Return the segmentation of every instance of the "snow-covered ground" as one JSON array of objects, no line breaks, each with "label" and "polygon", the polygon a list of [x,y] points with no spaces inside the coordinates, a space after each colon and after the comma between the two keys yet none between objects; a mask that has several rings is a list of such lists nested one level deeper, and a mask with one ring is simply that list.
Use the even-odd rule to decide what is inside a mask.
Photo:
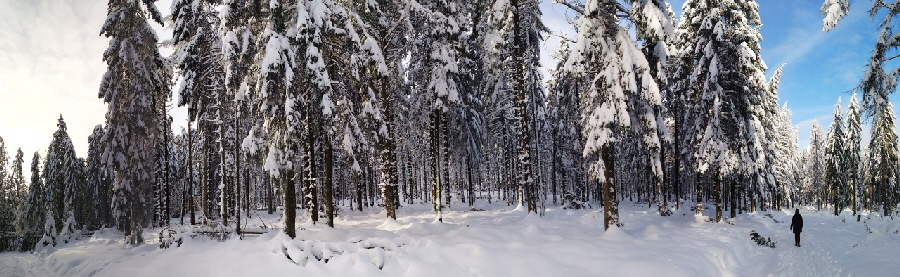
[{"label": "snow-covered ground", "polygon": [[[402,207],[395,222],[373,208],[363,212],[345,211],[336,219],[336,229],[329,229],[323,224],[313,225],[304,218],[299,221],[298,237],[292,241],[275,229],[265,234],[220,242],[201,236],[186,239],[181,247],[159,249],[155,230],[146,230],[147,244],[135,247],[123,245],[121,234],[111,230],[98,231],[92,237],[39,254],[19,253],[0,253],[0,276],[376,276],[897,276],[900,266],[895,260],[900,252],[900,221],[863,214],[861,223],[847,213],[839,217],[803,208],[805,224],[801,248],[793,247],[793,235],[788,229],[793,210],[761,212],[741,215],[724,223],[711,223],[697,218],[688,210],[677,211],[672,217],[660,217],[646,205],[624,203],[619,207],[624,227],[602,231],[602,211],[548,209],[544,218],[502,205],[480,205],[487,211],[470,211],[461,204],[444,213],[444,223],[436,222],[428,204]],[[254,216],[248,227],[274,227],[278,215]],[[777,242],[776,248],[758,246],[749,239],[751,229]]]}]

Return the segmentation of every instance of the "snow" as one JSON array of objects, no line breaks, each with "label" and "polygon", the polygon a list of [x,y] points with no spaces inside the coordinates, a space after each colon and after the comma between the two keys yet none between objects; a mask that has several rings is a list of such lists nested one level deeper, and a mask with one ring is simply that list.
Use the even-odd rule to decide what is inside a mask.
[{"label": "snow", "polygon": [[826,16],[823,19],[823,31],[828,31],[834,28],[840,20],[848,14],[850,5],[848,0],[825,0],[821,7],[821,13]]},{"label": "snow", "polygon": [[[502,205],[478,202],[487,211],[470,211],[467,205],[457,205],[444,209],[443,222],[436,222],[429,204],[408,205],[398,210],[398,220],[385,219],[383,210],[369,208],[364,212],[342,210],[332,230],[323,224],[313,225],[300,210],[297,239],[291,239],[279,232],[278,215],[255,211],[246,228],[269,231],[264,234],[219,242],[200,236],[185,236],[182,246],[162,249],[157,246],[159,229],[144,231],[146,244],[134,247],[122,243],[122,234],[112,229],[99,230],[91,237],[38,254],[0,252],[0,276],[288,276],[310,275],[317,276],[838,276],[893,276],[900,268],[892,259],[900,242],[900,222],[864,212],[859,222],[847,212],[837,216],[802,208],[805,224],[800,248],[793,247],[793,235],[788,229],[793,209],[743,214],[721,223],[710,223],[705,216],[695,217],[687,202],[671,217],[661,217],[645,204],[624,203],[619,207],[624,226],[603,231],[602,210],[563,210],[549,207],[544,218]],[[775,248],[758,246],[749,239],[751,229],[777,243]]]}]

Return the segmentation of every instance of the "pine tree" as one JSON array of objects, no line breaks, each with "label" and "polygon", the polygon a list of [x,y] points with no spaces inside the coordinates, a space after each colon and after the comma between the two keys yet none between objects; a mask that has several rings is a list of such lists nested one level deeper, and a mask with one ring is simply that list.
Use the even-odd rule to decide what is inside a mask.
[{"label": "pine tree", "polygon": [[22,212],[22,204],[26,201],[28,193],[28,187],[23,176],[24,164],[24,154],[20,148],[18,148],[10,169],[9,185],[12,190],[9,192],[13,200],[10,207],[12,214],[10,220],[10,229],[8,231],[12,232],[16,231],[16,223]]},{"label": "pine tree", "polygon": [[284,232],[291,237],[295,237],[296,233],[295,227],[296,211],[295,171],[292,164],[299,164],[297,158],[299,151],[297,145],[301,144],[299,132],[293,126],[302,126],[302,119],[299,112],[301,100],[293,86],[296,53],[286,34],[289,28],[291,10],[295,7],[291,1],[271,1],[269,8],[269,23],[265,30],[263,40],[265,44],[264,56],[260,65],[260,76],[258,94],[254,100],[255,108],[265,120],[266,124],[254,128],[260,128],[265,136],[265,143],[268,147],[264,167],[269,174],[281,183],[282,189],[284,209],[283,219],[284,225]]},{"label": "pine tree", "polygon": [[[661,0],[632,0],[632,6],[631,17],[637,27],[639,39],[643,41],[642,51],[647,59],[650,72],[658,86],[663,89],[667,88],[667,66],[669,56],[667,43],[674,38],[674,16],[669,5]],[[647,120],[643,125],[651,125],[657,132],[657,136],[660,142],[647,143],[646,147],[649,152],[651,162],[651,166],[645,166],[654,178],[652,178],[658,211],[661,216],[671,215],[666,199],[667,192],[666,187],[668,182],[665,169],[662,164],[665,158],[665,147],[662,142],[671,143],[672,139],[663,119],[663,110],[665,106],[659,103],[648,106],[640,107],[636,109],[652,109],[653,120]],[[668,93],[662,91],[661,96]]]},{"label": "pine tree", "polygon": [[891,104],[887,101],[882,108],[876,108],[876,114],[874,117],[872,139],[869,146],[869,156],[872,176],[871,187],[874,203],[882,205],[881,210],[884,216],[890,215],[895,204],[893,198],[896,174],[898,168],[897,145],[897,136],[894,130],[895,126],[894,122],[895,118]]},{"label": "pine tree", "polygon": [[560,61],[553,73],[553,77],[548,84],[548,104],[550,115],[550,122],[554,122],[552,132],[554,165],[551,174],[551,188],[553,196],[553,203],[557,204],[557,194],[559,195],[560,205],[569,209],[581,209],[585,206],[581,197],[586,189],[581,181],[584,177],[583,167],[584,163],[582,156],[583,143],[581,139],[581,120],[579,110],[579,102],[580,94],[587,89],[586,84],[577,72],[571,72],[565,68],[565,63],[571,54],[569,41],[563,41],[556,59]]},{"label": "pine tree", "polygon": [[103,153],[104,166],[109,168],[113,194],[111,205],[117,228],[125,234],[127,243],[136,244],[143,243],[142,228],[150,223],[150,200],[156,149],[162,137],[158,127],[164,120],[164,106],[170,95],[171,73],[166,60],[160,56],[157,46],[157,37],[147,20],[153,20],[162,25],[162,17],[151,0],[135,1],[110,0],[107,18],[100,33],[110,39],[109,47],[104,53],[107,69],[100,86],[99,96],[108,106],[106,117],[106,132],[103,138],[106,147]]},{"label": "pine tree", "polygon": [[[48,148],[42,174],[48,199],[45,206],[56,216],[54,225],[60,234],[68,235],[74,232],[77,227],[75,220],[76,199],[80,184],[82,184],[80,173],[82,165],[77,157],[71,140],[67,133],[67,126],[61,115],[58,121],[58,127]],[[68,218],[72,218],[71,223]]]},{"label": "pine tree", "polygon": [[6,147],[2,137],[0,137],[0,233],[14,231],[14,226],[15,216],[14,214],[15,208],[14,204],[16,200],[13,185],[11,181],[8,177],[9,173],[7,170],[8,166],[8,155]]},{"label": "pine tree", "polygon": [[46,206],[47,195],[41,174],[41,158],[38,152],[34,152],[31,167],[31,180],[28,189],[28,194],[19,209],[16,222],[16,231],[20,234],[36,234],[42,231],[40,228],[42,222],[47,221],[47,214],[48,210]]},{"label": "pine tree", "polygon": [[804,154],[805,156],[804,169],[803,171],[806,175],[800,189],[800,193],[802,200],[799,204],[804,205],[816,204],[821,210],[822,200],[818,192],[822,191],[822,186],[825,185],[826,155],[825,147],[826,141],[825,136],[818,121],[813,121],[810,136],[810,142]]},{"label": "pine tree", "polygon": [[839,215],[840,210],[844,208],[844,201],[843,197],[847,186],[847,170],[845,142],[844,120],[839,99],[835,106],[834,117],[832,122],[826,135],[826,141],[825,150],[826,158],[825,179],[828,184],[821,193],[823,199],[827,199],[834,207],[834,212],[835,216]]},{"label": "pine tree", "polygon": [[[659,90],[649,70],[649,64],[628,35],[626,30],[617,23],[616,12],[619,7],[615,2],[595,0],[586,2],[584,13],[578,20],[578,39],[566,64],[571,70],[591,79],[590,88],[580,95],[582,117],[583,135],[586,140],[584,154],[590,165],[589,175],[591,180],[603,184],[604,227],[608,229],[611,225],[618,225],[618,196],[615,177],[616,148],[623,144],[622,134],[630,128],[634,130],[646,130],[641,133],[644,144],[660,146],[655,122],[651,123],[640,121],[632,123],[632,118],[657,119],[652,108],[646,108],[660,105]],[[660,176],[661,167],[658,159],[653,161],[655,173]],[[637,105],[627,103],[639,100]],[[592,76],[587,72],[599,72]]]},{"label": "pine tree", "polygon": [[798,166],[799,153],[798,132],[796,127],[791,123],[791,111],[786,104],[779,111],[776,129],[776,159],[774,160],[775,180],[778,185],[777,192],[778,206],[786,206],[790,207],[794,205],[796,193],[799,185],[798,178],[799,176],[798,171],[802,169]]},{"label": "pine tree", "polygon": [[498,72],[492,84],[495,93],[499,94],[496,108],[509,109],[503,112],[514,121],[510,130],[516,151],[515,167],[517,171],[515,174],[520,204],[527,204],[528,212],[537,212],[537,185],[539,178],[534,172],[534,163],[539,156],[535,145],[537,138],[535,132],[538,125],[537,111],[541,109],[536,103],[544,104],[544,97],[540,74],[537,70],[541,34],[547,31],[541,20],[541,12],[537,2],[533,0],[500,0],[494,2],[488,21],[492,29],[487,42],[491,47],[492,60],[486,63]]},{"label": "pine tree", "polygon": [[855,93],[851,98],[847,108],[845,140],[845,152],[844,157],[846,168],[847,189],[844,197],[855,215],[859,209],[857,196],[861,181],[861,165],[862,160],[860,155],[861,149],[861,124],[860,111]]},{"label": "pine tree", "polygon": [[397,192],[399,180],[397,164],[396,124],[397,106],[399,96],[401,76],[400,62],[406,55],[401,55],[408,46],[406,34],[412,26],[410,23],[408,3],[387,1],[381,2],[369,1],[362,5],[355,5],[354,10],[359,17],[361,48],[361,56],[365,70],[360,74],[366,77],[362,81],[363,91],[368,91],[371,108],[369,114],[374,137],[373,141],[380,173],[379,185],[381,189],[383,204],[387,217],[396,219]]},{"label": "pine tree", "polygon": [[101,159],[104,147],[102,138],[105,132],[102,125],[96,125],[93,130],[92,134],[88,137],[88,155],[86,161],[85,180],[86,178],[87,193],[91,194],[90,201],[93,205],[92,209],[93,213],[88,224],[89,228],[103,228],[113,226],[113,220],[110,212],[111,202],[110,186],[111,184],[108,171],[103,167]]},{"label": "pine tree", "polygon": [[[687,32],[695,35],[694,39],[687,38],[687,43],[693,43],[692,50],[697,62],[693,67],[692,79],[694,94],[689,100],[693,109],[689,120],[699,127],[693,136],[697,145],[698,172],[714,178],[717,220],[721,216],[721,184],[723,179],[749,173],[752,181],[747,189],[750,194],[751,206],[755,206],[755,196],[760,195],[758,161],[758,149],[764,149],[756,142],[765,140],[765,132],[756,129],[761,125],[757,117],[759,101],[764,98],[766,83],[763,73],[766,68],[759,55],[759,26],[758,5],[752,1],[715,1],[700,0],[685,2],[683,20],[693,31]],[[701,190],[699,178],[697,182],[698,204],[697,212],[701,211],[700,200]]]}]

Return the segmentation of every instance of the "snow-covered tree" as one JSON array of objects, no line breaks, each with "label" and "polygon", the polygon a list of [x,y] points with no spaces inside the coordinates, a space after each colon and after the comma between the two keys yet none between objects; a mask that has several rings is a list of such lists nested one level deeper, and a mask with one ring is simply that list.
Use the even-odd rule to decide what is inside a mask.
[{"label": "snow-covered tree", "polygon": [[[619,224],[618,215],[618,204],[615,177],[616,147],[622,144],[621,134],[628,130],[641,130],[642,142],[652,147],[660,147],[654,107],[660,106],[661,102],[659,90],[649,70],[649,64],[628,34],[625,28],[618,25],[616,13],[620,6],[613,1],[591,0],[585,4],[584,14],[577,21],[578,38],[566,65],[572,71],[590,78],[590,87],[580,95],[581,103],[583,134],[585,141],[583,154],[590,164],[589,175],[591,180],[603,184],[604,228]],[[656,176],[661,176],[661,165],[658,155],[655,160],[651,160],[652,169]]]},{"label": "snow-covered tree", "polygon": [[541,12],[537,0],[497,0],[489,11],[487,22],[489,26],[485,39],[487,46],[486,66],[495,73],[493,78],[488,79],[490,92],[488,97],[493,98],[489,103],[490,113],[496,113],[504,119],[513,121],[503,124],[509,127],[510,145],[503,146],[515,150],[515,174],[520,204],[527,205],[528,212],[537,212],[538,196],[537,187],[540,183],[540,176],[536,175],[534,165],[539,159],[538,146],[539,140],[537,132],[541,118],[537,117],[542,112],[545,98],[541,74],[537,69],[539,65],[540,45],[543,35],[547,30],[541,20]]},{"label": "snow-covered tree", "polygon": [[818,193],[826,185],[824,179],[827,161],[826,154],[826,139],[822,129],[818,121],[814,120],[810,132],[810,143],[804,151],[804,158],[803,171],[805,175],[803,183],[800,188],[801,202],[796,204],[807,205],[816,204],[821,210],[822,201],[824,201]]},{"label": "snow-covered tree", "polygon": [[87,191],[90,195],[90,202],[93,206],[92,216],[88,224],[89,228],[101,228],[113,226],[113,220],[110,212],[111,200],[110,187],[111,183],[108,177],[108,173],[102,165],[102,152],[104,148],[102,139],[104,132],[102,125],[96,125],[93,130],[92,134],[88,137],[88,155],[86,160],[85,179]]},{"label": "snow-covered tree", "polygon": [[[732,176],[749,175],[751,181],[746,190],[749,194],[751,206],[755,206],[755,196],[762,195],[757,164],[762,147],[755,142],[766,140],[758,118],[759,101],[763,100],[767,85],[763,74],[766,67],[759,54],[759,42],[762,38],[759,32],[760,20],[758,14],[758,5],[753,1],[716,1],[698,0],[685,2],[682,21],[692,30],[685,33],[694,35],[694,39],[687,38],[686,43],[694,45],[682,48],[694,51],[691,57],[696,59],[691,75],[694,94],[687,99],[691,102],[687,106],[691,108],[690,122],[698,127],[692,136],[697,146],[696,154],[698,171],[714,179],[718,218],[721,213],[721,182]],[[697,187],[698,201],[703,190]],[[698,202],[698,214],[701,209]]]},{"label": "snow-covered tree", "polygon": [[298,127],[302,126],[302,119],[300,115],[301,103],[300,95],[293,87],[296,62],[296,54],[287,35],[294,5],[291,1],[270,1],[269,6],[269,23],[264,32],[262,39],[265,45],[261,62],[257,94],[254,101],[255,108],[264,120],[264,124],[253,127],[262,130],[263,138],[251,137],[245,141],[265,140],[266,147],[264,168],[270,175],[281,183],[283,196],[284,209],[283,220],[285,233],[291,237],[295,236],[296,202],[294,175],[294,164],[299,153],[298,145],[301,144]]},{"label": "snow-covered tree", "polygon": [[[896,90],[897,82],[897,76],[900,72],[900,66],[889,70],[884,67],[894,58],[888,55],[891,51],[896,51],[900,45],[900,36],[896,32],[899,24],[894,20],[900,12],[900,3],[879,0],[873,2],[869,10],[870,18],[877,16],[884,16],[878,26],[880,30],[865,72],[858,89],[863,92],[862,107],[862,112],[871,117],[873,124],[873,135],[869,147],[869,162],[870,169],[874,175],[867,179],[867,183],[878,186],[879,195],[876,201],[883,205],[883,211],[886,216],[895,202],[890,195],[893,195],[891,185],[894,181],[897,164],[896,155],[896,135],[893,129],[893,112],[887,96]],[[850,0],[824,0],[821,11],[825,16],[823,23],[823,30],[827,31],[833,29],[842,18],[849,14]]]},{"label": "snow-covered tree", "polygon": [[869,159],[871,175],[869,182],[869,189],[873,191],[871,200],[876,204],[881,204],[881,210],[885,216],[891,214],[896,201],[894,198],[898,166],[897,141],[897,135],[895,132],[895,117],[891,103],[884,101],[879,106],[875,108],[875,112],[872,129],[872,139],[869,145]]},{"label": "snow-covered tree", "polygon": [[859,210],[857,197],[861,179],[861,168],[860,163],[862,162],[861,155],[861,122],[860,111],[855,93],[851,98],[847,109],[845,138],[844,147],[845,153],[843,154],[845,163],[847,166],[845,173],[846,174],[847,188],[844,196],[854,215]]},{"label": "snow-covered tree", "polygon": [[0,137],[0,232],[8,232],[14,230],[15,213],[15,194],[12,182],[8,179],[8,159],[9,159],[6,147],[2,137]]},{"label": "snow-covered tree", "polygon": [[579,98],[581,93],[587,89],[586,84],[579,74],[566,70],[565,63],[571,54],[569,41],[563,41],[556,58],[560,61],[556,68],[552,71],[552,77],[548,85],[548,106],[550,117],[553,146],[552,144],[552,158],[550,190],[553,195],[553,205],[558,204],[569,209],[579,209],[584,207],[585,184],[581,181],[584,177],[582,152],[583,144],[581,137],[581,120],[579,108]]},{"label": "snow-covered tree", "polygon": [[16,232],[20,234],[36,234],[42,231],[40,228],[42,222],[48,221],[46,220],[48,210],[46,206],[47,195],[44,186],[40,168],[41,162],[41,158],[38,152],[34,152],[31,167],[31,180],[28,189],[28,193],[25,199],[20,206],[16,221]]},{"label": "snow-covered tree", "polygon": [[[58,127],[48,148],[42,175],[48,199],[45,207],[55,215],[55,225],[60,233],[70,234],[78,227],[74,223],[77,194],[81,191],[79,186],[84,183],[81,179],[81,172],[83,165],[77,157],[71,140],[67,132],[67,126],[61,115],[58,121]],[[73,222],[67,222],[71,216]],[[72,223],[68,225],[64,223]]]},{"label": "snow-covered tree", "polygon": [[[631,20],[635,23],[639,38],[643,43],[642,51],[647,59],[651,74],[660,89],[666,89],[668,80],[666,68],[669,56],[667,43],[675,37],[674,30],[674,15],[669,4],[661,0],[632,0]],[[661,102],[650,105],[636,108],[645,110],[644,114],[656,117],[648,120],[642,124],[655,124],[654,128],[661,142],[656,144],[650,143],[641,148],[646,149],[650,158],[651,163],[658,161],[662,163],[665,158],[665,146],[660,143],[664,141],[670,143],[672,139],[666,126],[663,113],[665,107]],[[650,169],[651,180],[656,197],[655,201],[660,215],[669,215],[671,212],[666,202],[667,193],[666,188],[668,182],[665,168],[662,164],[642,167]],[[645,103],[639,100],[633,103]],[[666,95],[662,91],[659,96]]]},{"label": "snow-covered tree", "polygon": [[136,1],[110,0],[107,17],[100,34],[110,38],[109,47],[104,53],[104,60],[107,64],[107,70],[100,85],[99,96],[108,106],[104,142],[103,166],[108,168],[112,182],[112,209],[117,228],[125,234],[127,243],[138,244],[143,242],[142,228],[150,223],[150,188],[153,183],[153,171],[155,167],[156,149],[162,137],[158,127],[165,119],[164,106],[170,95],[171,73],[167,61],[159,53],[157,45],[158,39],[148,20],[162,24],[162,17],[152,0]]},{"label": "snow-covered tree", "polygon": [[845,124],[839,98],[835,106],[834,117],[826,135],[826,142],[825,149],[826,159],[825,180],[827,184],[820,193],[822,197],[831,203],[834,207],[834,212],[836,216],[844,206],[844,201],[843,197],[847,186],[847,180],[846,176],[847,170],[845,142]]},{"label": "snow-covered tree", "polygon": [[798,164],[800,157],[798,137],[798,131],[791,121],[792,112],[785,103],[779,110],[776,125],[775,135],[776,135],[775,145],[776,149],[775,159],[773,164],[775,181],[777,185],[775,201],[776,207],[793,206],[798,186],[800,185],[798,172],[802,166]]},{"label": "snow-covered tree", "polygon": [[397,164],[397,147],[396,117],[398,113],[402,75],[401,61],[406,58],[409,37],[405,35],[411,31],[410,14],[410,2],[368,1],[364,4],[353,6],[353,11],[359,17],[356,21],[360,35],[361,46],[358,58],[363,65],[361,85],[365,96],[370,101],[364,109],[367,113],[373,145],[377,154],[377,163],[379,167],[379,184],[381,188],[383,204],[387,217],[396,218],[396,207],[399,202],[397,198],[399,178]]},{"label": "snow-covered tree", "polygon": [[11,229],[7,230],[11,232],[15,231],[15,223],[22,211],[21,212],[22,203],[27,199],[28,189],[23,173],[24,167],[24,154],[20,148],[18,148],[15,156],[12,162],[10,169],[8,182],[11,189],[8,193],[12,200],[10,208],[12,213],[9,224]]}]

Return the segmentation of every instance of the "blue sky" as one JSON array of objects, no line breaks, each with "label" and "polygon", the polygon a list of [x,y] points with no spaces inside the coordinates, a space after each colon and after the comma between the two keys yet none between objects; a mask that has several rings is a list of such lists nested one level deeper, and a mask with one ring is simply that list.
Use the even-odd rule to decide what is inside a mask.
[{"label": "blue sky", "polygon": [[[34,151],[45,151],[56,128],[56,120],[62,113],[67,122],[69,134],[79,155],[86,156],[87,138],[94,126],[104,122],[105,106],[96,96],[100,81],[106,69],[101,56],[109,41],[98,34],[106,15],[106,0],[0,0],[0,132],[11,155],[19,146],[25,151],[27,163]],[[831,120],[831,113],[838,97],[842,97],[846,106],[850,91],[859,82],[874,41],[876,24],[869,21],[866,14],[871,2],[854,0],[851,15],[829,33],[822,33],[819,10],[822,0],[759,0],[762,23],[762,55],[772,71],[782,63],[788,63],[781,84],[781,103],[788,102],[794,113],[793,121],[800,127],[800,145],[806,147],[812,120],[818,119],[825,130]],[[557,35],[575,36],[566,20],[567,8],[548,0],[542,0],[541,8],[544,14],[544,22],[553,32],[543,46],[542,64],[551,69],[556,63],[551,57],[558,45]],[[168,13],[171,0],[157,3],[163,13]],[[669,1],[678,13],[684,0]],[[158,29],[163,40],[169,36],[164,30]],[[185,124],[176,121],[176,130]],[[184,113],[176,108],[173,113]]]}]

